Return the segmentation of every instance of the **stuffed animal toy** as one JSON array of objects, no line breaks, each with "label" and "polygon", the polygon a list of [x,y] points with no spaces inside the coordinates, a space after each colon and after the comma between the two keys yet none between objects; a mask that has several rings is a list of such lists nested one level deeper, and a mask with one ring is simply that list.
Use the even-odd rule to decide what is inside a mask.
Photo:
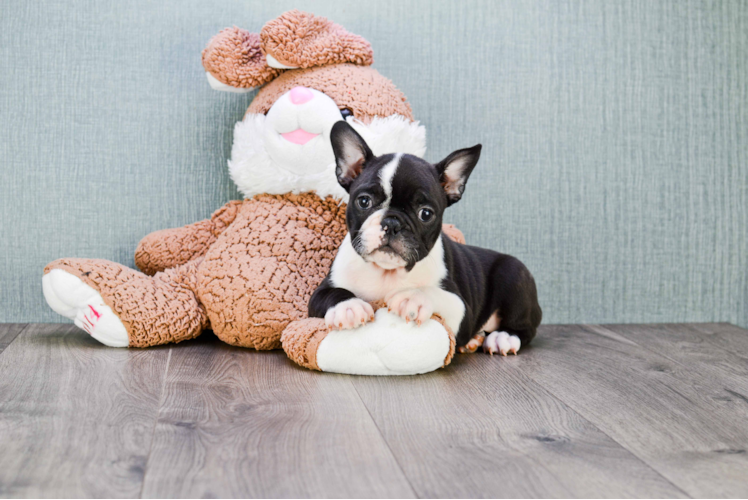
[{"label": "stuffed animal toy", "polygon": [[[376,155],[397,151],[422,156],[425,151],[425,128],[414,120],[405,96],[390,82],[371,67],[374,55],[368,42],[326,19],[293,10],[266,24],[258,35],[235,27],[223,30],[211,40],[201,56],[208,80],[213,88],[243,93],[261,87],[241,122],[236,124],[229,168],[231,177],[246,199],[227,203],[208,219],[183,227],[157,231],[143,238],[134,255],[140,272],[106,260],[65,258],[50,263],[44,270],[43,293],[50,307],[109,347],[146,347],[192,339],[208,328],[227,344],[263,350],[283,347],[291,359],[304,367],[326,371],[365,374],[410,374],[427,372],[448,364],[454,352],[454,336],[449,326],[436,316],[419,327],[406,323],[380,306],[375,321],[355,330],[329,331],[322,320],[307,318],[307,305],[311,294],[326,275],[346,233],[345,210],[346,192],[338,185],[329,133],[335,121],[346,120],[364,137]],[[446,225],[445,232],[458,241],[463,241],[460,231]]]}]

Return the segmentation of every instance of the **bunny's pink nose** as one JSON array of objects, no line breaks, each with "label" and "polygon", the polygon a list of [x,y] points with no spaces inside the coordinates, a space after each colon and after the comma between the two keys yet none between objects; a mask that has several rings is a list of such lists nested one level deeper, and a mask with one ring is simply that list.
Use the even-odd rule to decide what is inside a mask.
[{"label": "bunny's pink nose", "polygon": [[300,105],[305,103],[311,100],[314,96],[311,90],[305,87],[297,86],[290,91],[290,99],[292,103],[296,105]]}]

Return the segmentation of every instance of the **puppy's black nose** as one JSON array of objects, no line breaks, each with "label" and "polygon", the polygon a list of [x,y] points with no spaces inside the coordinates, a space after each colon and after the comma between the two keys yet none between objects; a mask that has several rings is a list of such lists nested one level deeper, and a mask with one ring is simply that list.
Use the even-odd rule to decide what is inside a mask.
[{"label": "puppy's black nose", "polygon": [[388,216],[382,220],[381,226],[385,233],[389,235],[394,235],[398,233],[401,229],[402,225],[400,221],[397,217],[392,216]]}]

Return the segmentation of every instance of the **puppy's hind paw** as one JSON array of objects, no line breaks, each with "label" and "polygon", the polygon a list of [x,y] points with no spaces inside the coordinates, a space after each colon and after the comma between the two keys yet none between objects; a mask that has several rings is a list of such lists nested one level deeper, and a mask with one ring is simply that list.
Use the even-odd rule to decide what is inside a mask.
[{"label": "puppy's hind paw", "polygon": [[485,339],[485,335],[482,331],[472,337],[467,344],[463,346],[458,348],[458,353],[473,353],[484,343]]},{"label": "puppy's hind paw", "polygon": [[511,335],[504,331],[495,331],[488,335],[483,342],[483,351],[490,354],[498,353],[504,356],[511,353],[516,355],[520,349],[521,343],[520,339],[515,335]]}]

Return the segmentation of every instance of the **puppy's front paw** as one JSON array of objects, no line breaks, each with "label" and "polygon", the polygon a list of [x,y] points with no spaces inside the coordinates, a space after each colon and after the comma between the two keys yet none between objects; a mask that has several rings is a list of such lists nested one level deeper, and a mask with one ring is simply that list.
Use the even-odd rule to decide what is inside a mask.
[{"label": "puppy's front paw", "polygon": [[325,316],[325,322],[328,327],[339,329],[351,329],[359,327],[365,323],[374,319],[374,312],[372,307],[369,303],[357,298],[352,298],[339,303],[336,306],[329,308]]},{"label": "puppy's front paw", "polygon": [[424,292],[417,288],[413,288],[400,291],[386,297],[385,300],[390,311],[396,313],[407,322],[414,321],[420,326],[425,321],[431,318],[434,311],[434,307],[432,301]]},{"label": "puppy's front paw", "polygon": [[517,354],[521,345],[520,339],[516,336],[503,331],[495,331],[485,337],[483,344],[483,351],[492,355],[495,353],[499,353],[503,356],[505,356],[509,353]]}]

